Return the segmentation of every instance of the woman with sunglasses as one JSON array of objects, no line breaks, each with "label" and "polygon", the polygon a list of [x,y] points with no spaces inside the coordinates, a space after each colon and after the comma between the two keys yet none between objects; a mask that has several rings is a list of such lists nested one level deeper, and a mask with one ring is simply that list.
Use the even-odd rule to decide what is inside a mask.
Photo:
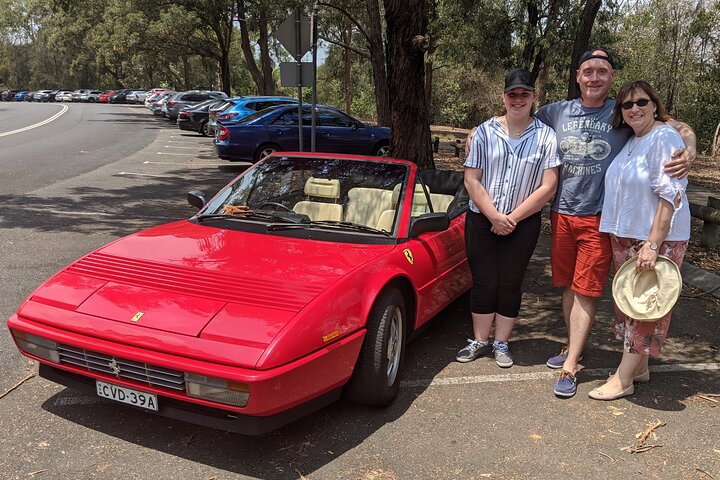
[{"label": "woman with sunglasses", "polygon": [[[670,158],[673,152],[685,146],[677,131],[666,123],[669,119],[655,90],[645,81],[633,81],[623,86],[618,93],[612,124],[614,130],[628,125],[634,133],[609,167],[605,179],[605,194],[599,230],[610,234],[615,271],[627,260],[637,256],[636,270],[654,270],[658,255],[663,255],[681,265],[690,234],[690,216],[689,205],[685,192],[688,180],[667,176],[662,167]],[[624,350],[619,367],[604,385],[591,391],[589,397],[599,400],[614,400],[634,393],[634,382],[647,382],[649,378],[648,360],[650,356],[658,357],[669,328],[671,312],[654,322],[638,321],[628,317],[615,307],[615,332],[617,337],[624,340]]]}]

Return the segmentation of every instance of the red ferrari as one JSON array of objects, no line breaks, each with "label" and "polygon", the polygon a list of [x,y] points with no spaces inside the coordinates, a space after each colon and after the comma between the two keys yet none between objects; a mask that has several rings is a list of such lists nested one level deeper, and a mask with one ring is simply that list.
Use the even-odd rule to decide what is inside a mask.
[{"label": "red ferrari", "polygon": [[207,426],[249,434],[260,434],[279,427],[337,399],[343,390],[351,400],[367,405],[388,406],[398,393],[406,341],[423,325],[471,286],[464,245],[464,227],[467,197],[461,172],[421,171],[411,162],[386,158],[277,152],[244,172],[207,202],[201,192],[188,193],[188,202],[201,210],[192,218],[152,228],[115,241],[75,261],[40,286],[7,322],[20,352],[39,361],[41,377],[143,410]]}]

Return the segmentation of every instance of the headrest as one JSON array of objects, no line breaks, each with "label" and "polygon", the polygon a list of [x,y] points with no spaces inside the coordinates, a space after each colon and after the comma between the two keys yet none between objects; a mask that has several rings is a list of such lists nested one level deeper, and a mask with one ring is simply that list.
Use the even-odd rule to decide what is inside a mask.
[{"label": "headrest", "polygon": [[340,183],[338,179],[326,179],[310,177],[306,182],[304,189],[304,193],[309,196],[325,198],[338,199],[340,196]]},{"label": "headrest", "polygon": [[[427,198],[425,194],[422,186],[420,183],[416,183],[415,188],[412,204],[416,206],[421,205],[427,205]],[[396,205],[398,203],[400,191],[402,186],[399,182],[393,189],[392,200],[393,205]]]}]

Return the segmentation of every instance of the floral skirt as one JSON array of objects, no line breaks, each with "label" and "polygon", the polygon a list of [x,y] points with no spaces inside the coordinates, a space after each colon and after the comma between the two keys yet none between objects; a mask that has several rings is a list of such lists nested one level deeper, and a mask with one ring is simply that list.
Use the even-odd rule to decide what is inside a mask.
[{"label": "floral skirt", "polygon": [[[658,357],[663,344],[666,339],[671,319],[672,310],[657,321],[651,322],[634,320],[623,313],[615,306],[615,324],[614,329],[617,339],[624,341],[624,351],[631,353],[647,355],[654,357]],[[641,240],[617,237],[610,235],[613,254],[613,264],[616,271],[629,259],[635,256],[645,242]],[[659,247],[659,254],[668,257],[680,267],[687,247],[688,241],[665,241]]]}]

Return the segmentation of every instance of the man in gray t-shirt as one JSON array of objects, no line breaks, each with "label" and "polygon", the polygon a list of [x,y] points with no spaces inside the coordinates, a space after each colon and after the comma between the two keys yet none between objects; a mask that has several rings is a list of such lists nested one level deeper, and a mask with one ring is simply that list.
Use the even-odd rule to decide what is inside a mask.
[{"label": "man in gray t-shirt", "polygon": [[[580,86],[581,98],[553,103],[540,108],[536,116],[556,130],[561,166],[558,187],[551,209],[552,236],[551,257],[553,285],[563,288],[562,302],[564,319],[568,334],[568,346],[546,362],[550,368],[563,369],[554,387],[555,394],[562,397],[572,397],[576,392],[576,375],[583,350],[595,317],[595,299],[602,296],[603,287],[608,275],[612,256],[609,237],[599,232],[600,213],[603,201],[605,172],[617,153],[633,133],[630,129],[611,129],[611,122],[616,101],[607,97],[616,75],[614,61],[605,49],[592,49],[580,56],[576,78]],[[687,125],[672,120],[671,125],[679,130],[687,146],[679,160],[673,160],[666,165],[666,171],[673,176],[685,176],[695,152],[695,135]]]}]

